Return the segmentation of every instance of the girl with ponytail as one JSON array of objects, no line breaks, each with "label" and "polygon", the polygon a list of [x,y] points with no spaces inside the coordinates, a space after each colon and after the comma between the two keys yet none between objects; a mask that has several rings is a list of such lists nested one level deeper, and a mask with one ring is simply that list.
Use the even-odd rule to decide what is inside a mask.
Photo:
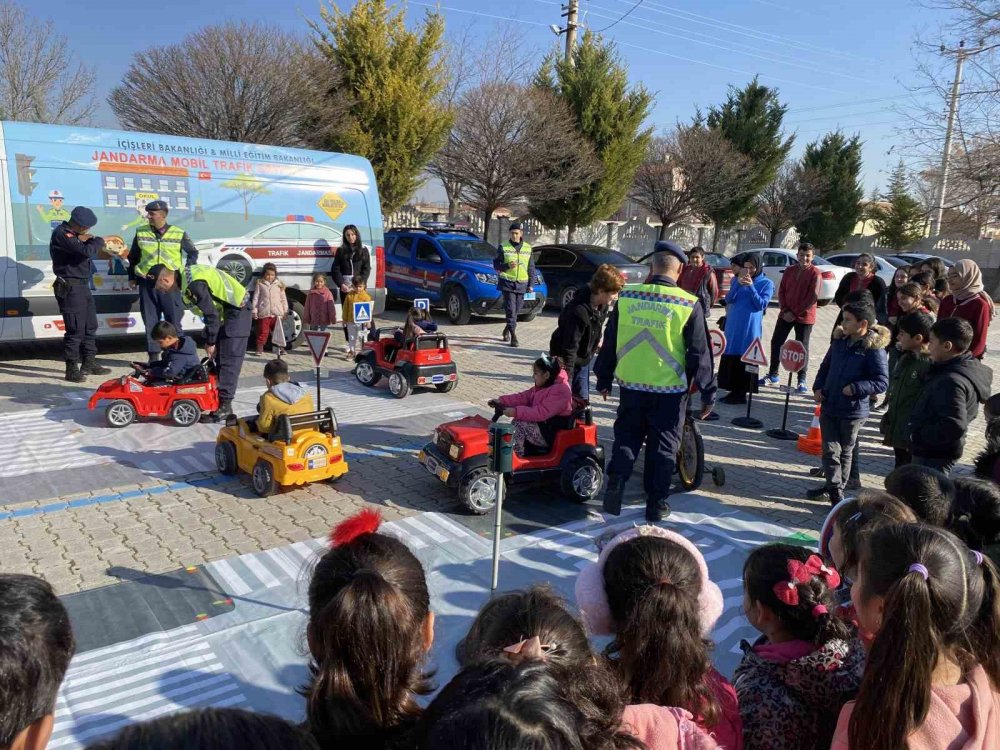
[{"label": "girl with ponytail", "polygon": [[425,657],[433,642],[434,617],[429,608],[429,593],[422,564],[401,541],[377,531],[381,521],[378,512],[367,510],[337,526],[331,533],[331,547],[316,564],[308,590],[309,618],[307,636],[310,654],[311,682],[301,691],[307,700],[307,725],[321,748],[378,750],[401,746],[421,713],[415,696],[430,694],[429,676],[424,670]]},{"label": "girl with ponytail", "polygon": [[744,610],[749,622],[763,634],[752,646],[744,640],[741,644],[744,656],[733,677],[743,722],[747,750],[825,750],[830,747],[840,708],[855,696],[862,678],[864,650],[849,626],[835,614],[834,592],[840,584],[840,574],[817,555],[804,548],[786,544],[768,544],[751,551],[744,565]]},{"label": "girl with ponytail", "polygon": [[735,692],[727,680],[712,667],[710,656],[712,645],[709,635],[724,608],[720,589],[710,579],[704,558],[692,542],[678,533],[654,526],[643,526],[620,533],[603,546],[597,562],[582,569],[576,584],[576,599],[590,634],[614,636],[604,652],[608,662],[628,689],[630,703],[678,707],[693,714],[699,726],[723,748],[735,750],[743,749],[743,736]]},{"label": "girl with ponytail", "polygon": [[876,633],[857,699],[843,707],[831,750],[993,750],[1000,747],[1000,592],[996,567],[982,553],[970,551],[957,537],[940,528],[915,524],[895,524],[878,529],[864,540],[858,575],[851,592],[861,627]]}]

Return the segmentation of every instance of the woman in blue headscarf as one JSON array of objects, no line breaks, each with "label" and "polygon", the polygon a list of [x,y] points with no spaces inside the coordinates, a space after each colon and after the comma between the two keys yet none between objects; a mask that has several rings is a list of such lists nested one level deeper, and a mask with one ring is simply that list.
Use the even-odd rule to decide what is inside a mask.
[{"label": "woman in blue headscarf", "polygon": [[745,404],[747,393],[757,391],[757,375],[748,372],[741,358],[754,340],[762,336],[762,324],[764,313],[774,292],[774,283],[764,275],[761,255],[757,253],[744,253],[733,257],[734,271],[738,266],[739,272],[733,280],[726,296],[726,317],[725,332],[727,343],[721,359],[718,379],[720,388],[728,390],[729,394],[721,400],[724,404]]}]

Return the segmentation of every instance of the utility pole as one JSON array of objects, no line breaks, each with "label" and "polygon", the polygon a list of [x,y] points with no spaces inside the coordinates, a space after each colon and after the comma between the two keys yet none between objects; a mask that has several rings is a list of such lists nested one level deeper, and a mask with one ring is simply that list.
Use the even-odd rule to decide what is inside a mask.
[{"label": "utility pole", "polygon": [[567,22],[566,33],[565,56],[566,64],[573,65],[573,53],[576,41],[576,31],[578,27],[578,0],[568,0],[568,5],[565,6]]},{"label": "utility pole", "polygon": [[[940,231],[942,225],[946,196],[951,147],[954,123],[958,107],[958,98],[960,89],[962,72],[966,53],[964,49],[965,41],[961,40],[956,53],[956,70],[950,97],[949,110],[946,127],[945,139],[940,170],[937,194],[938,200],[934,218],[931,223],[930,236],[936,236]],[[942,45],[941,50],[943,54],[948,53]]]}]

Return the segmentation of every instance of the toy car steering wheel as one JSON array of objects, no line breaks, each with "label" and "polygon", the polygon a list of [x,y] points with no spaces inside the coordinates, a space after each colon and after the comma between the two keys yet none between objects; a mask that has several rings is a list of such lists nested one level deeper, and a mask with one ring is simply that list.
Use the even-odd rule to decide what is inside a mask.
[{"label": "toy car steering wheel", "polygon": [[498,422],[499,418],[503,416],[504,408],[494,399],[489,400],[486,405],[493,407],[494,410],[494,414],[491,420],[493,423]]}]

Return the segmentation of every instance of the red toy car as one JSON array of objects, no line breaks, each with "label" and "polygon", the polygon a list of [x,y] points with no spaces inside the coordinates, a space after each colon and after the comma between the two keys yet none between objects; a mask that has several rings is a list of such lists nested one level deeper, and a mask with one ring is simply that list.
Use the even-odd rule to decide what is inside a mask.
[{"label": "red toy car", "polygon": [[131,374],[109,380],[102,384],[90,398],[88,408],[93,410],[102,399],[111,401],[105,409],[105,418],[108,426],[116,428],[126,427],[140,417],[169,417],[177,426],[189,426],[198,422],[203,412],[213,412],[219,409],[219,397],[216,376],[207,361],[203,362],[180,381],[147,383],[142,378],[143,370],[136,366]]},{"label": "red toy car", "polygon": [[[604,448],[597,442],[597,430],[590,407],[585,401],[575,400],[573,415],[561,418],[551,447],[547,452],[536,454],[529,450],[523,458],[515,453],[513,460],[513,472],[505,477],[508,484],[558,478],[563,495],[577,502],[586,502],[596,497],[602,488],[605,462]],[[421,464],[447,486],[457,489],[462,503],[475,514],[485,514],[495,505],[497,478],[488,468],[489,419],[477,415],[440,425],[419,454]],[[499,419],[503,409],[496,408],[492,422]]]},{"label": "red toy car", "polygon": [[382,329],[375,329],[365,345],[365,351],[356,356],[355,377],[366,386],[375,386],[383,376],[387,377],[390,392],[397,398],[404,398],[414,387],[432,387],[443,394],[451,391],[457,384],[457,369],[451,358],[447,336],[441,333],[423,334],[401,347],[394,335],[383,335]]}]

